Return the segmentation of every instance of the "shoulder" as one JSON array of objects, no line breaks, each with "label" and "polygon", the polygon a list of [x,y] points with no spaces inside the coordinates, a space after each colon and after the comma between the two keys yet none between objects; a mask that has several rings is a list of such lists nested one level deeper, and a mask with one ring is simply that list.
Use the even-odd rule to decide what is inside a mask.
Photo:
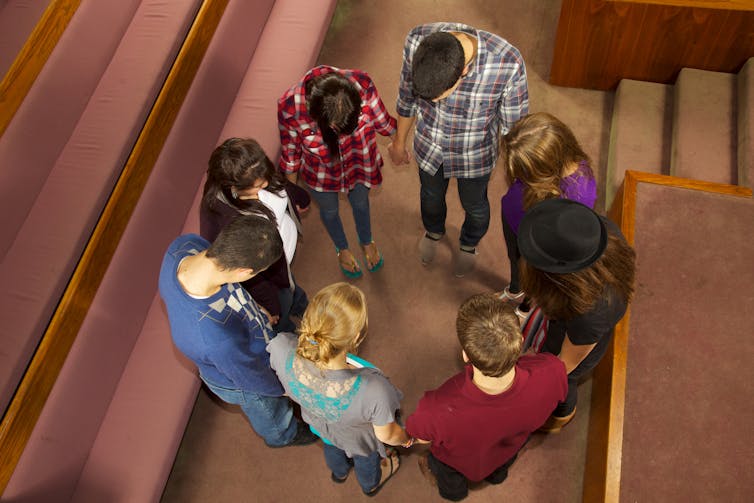
[{"label": "shoulder", "polygon": [[517,363],[517,367],[526,371],[536,380],[540,380],[544,379],[548,380],[561,381],[567,377],[564,363],[555,355],[548,353],[538,353],[536,354],[527,354],[521,357]]},{"label": "shoulder", "polygon": [[187,234],[178,237],[168,246],[167,254],[173,256],[184,256],[190,254],[196,254],[208,248],[210,244],[207,240],[196,234]]},{"label": "shoulder", "polygon": [[523,58],[519,50],[505,39],[496,34],[480,30],[479,29],[478,34],[480,41],[484,43],[484,47],[487,52],[497,57],[515,61],[523,63]]},{"label": "shoulder", "polygon": [[298,342],[297,336],[291,333],[281,332],[271,339],[267,347],[269,352],[273,355],[287,353],[295,349]]}]

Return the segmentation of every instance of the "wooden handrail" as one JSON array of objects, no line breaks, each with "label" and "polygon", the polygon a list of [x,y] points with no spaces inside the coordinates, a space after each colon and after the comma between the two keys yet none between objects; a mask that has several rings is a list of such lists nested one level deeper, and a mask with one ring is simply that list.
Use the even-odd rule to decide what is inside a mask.
[{"label": "wooden handrail", "polygon": [[35,354],[0,424],[0,494],[4,491],[31,434],[69,351],[76,337],[151,172],[170,131],[229,0],[204,0],[199,10],[143,128],[77,266]]},{"label": "wooden handrail", "polygon": [[48,6],[3,79],[0,83],[0,137],[4,133],[15,114],[34,83],[80,4],[81,0],[52,0]]},{"label": "wooden handrail", "polygon": [[[620,490],[626,377],[629,329],[631,313],[630,306],[622,320],[616,325],[613,338],[604,357],[594,371],[592,382],[592,395],[583,487],[583,501],[587,503],[618,502],[620,498]],[[701,191],[739,197],[752,197],[752,190],[745,187],[707,182],[683,178],[632,171],[626,171],[624,181],[615,198],[608,214],[613,221],[618,223],[629,244],[634,245],[637,186],[640,182]]]}]

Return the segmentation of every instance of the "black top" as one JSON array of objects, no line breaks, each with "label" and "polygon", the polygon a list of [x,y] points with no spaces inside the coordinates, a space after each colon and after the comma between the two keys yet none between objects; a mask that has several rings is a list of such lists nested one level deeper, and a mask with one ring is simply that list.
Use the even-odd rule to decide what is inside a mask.
[{"label": "black top", "polygon": [[[242,284],[247,291],[257,303],[263,307],[273,316],[279,316],[281,312],[281,307],[279,302],[278,291],[283,288],[290,288],[287,265],[284,253],[280,258],[267,269],[261,272]],[[235,217],[239,214],[237,209],[219,200],[211,211],[203,203],[200,208],[200,235],[212,243],[222,229]],[[307,207],[310,203],[310,196],[306,190],[286,180],[285,189],[294,207]]]}]

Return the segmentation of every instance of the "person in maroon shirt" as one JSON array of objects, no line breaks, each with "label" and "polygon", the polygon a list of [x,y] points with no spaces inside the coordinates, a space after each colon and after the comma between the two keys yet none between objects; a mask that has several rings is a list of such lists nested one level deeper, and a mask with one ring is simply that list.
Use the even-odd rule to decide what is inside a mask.
[{"label": "person in maroon shirt", "polygon": [[419,443],[430,443],[429,452],[419,458],[419,465],[424,475],[437,485],[441,497],[458,502],[468,495],[468,481],[477,482],[483,480],[493,484],[500,484],[507,478],[508,470],[531,434],[547,420],[554,407],[565,398],[568,388],[565,366],[555,355],[545,353],[520,355],[523,343],[518,318],[510,305],[499,301],[493,294],[478,294],[465,301],[460,307],[456,322],[457,334],[463,350],[462,357],[467,364],[465,370],[450,378],[436,390],[426,392],[414,413],[406,420],[406,431]]}]

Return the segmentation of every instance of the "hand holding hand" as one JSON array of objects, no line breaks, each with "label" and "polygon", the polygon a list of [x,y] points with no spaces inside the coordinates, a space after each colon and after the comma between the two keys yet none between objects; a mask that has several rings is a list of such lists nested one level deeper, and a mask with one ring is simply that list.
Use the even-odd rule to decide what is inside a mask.
[{"label": "hand holding hand", "polygon": [[399,143],[394,140],[389,143],[388,148],[388,152],[391,159],[393,163],[397,166],[408,164],[411,158],[410,153],[406,147],[406,146]]}]

